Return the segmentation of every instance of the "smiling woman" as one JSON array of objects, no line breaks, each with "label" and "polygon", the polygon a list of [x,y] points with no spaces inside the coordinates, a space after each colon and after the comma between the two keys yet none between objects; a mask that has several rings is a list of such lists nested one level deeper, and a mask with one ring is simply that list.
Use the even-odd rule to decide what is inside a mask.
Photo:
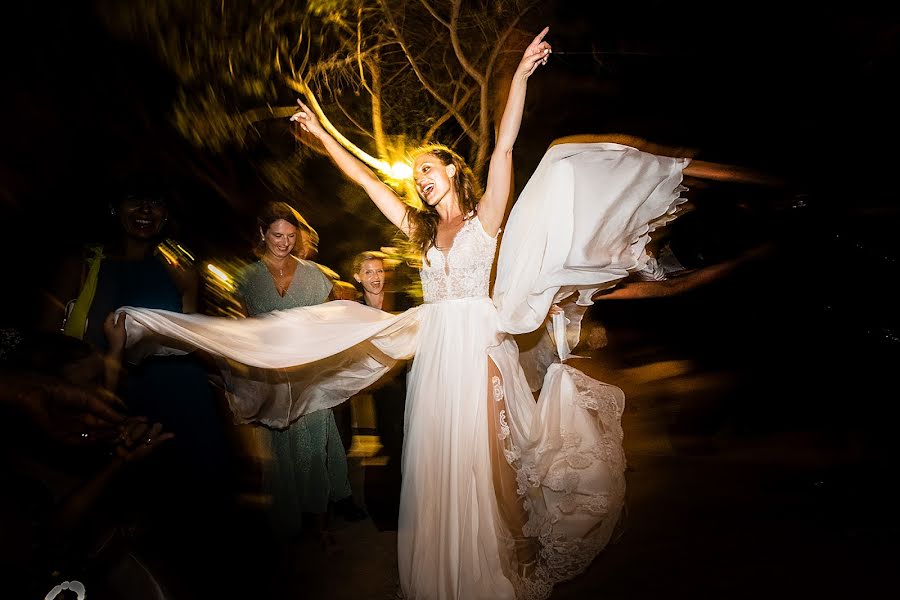
[{"label": "smiling woman", "polygon": [[[168,206],[165,199],[151,194],[129,194],[119,202],[119,220],[124,230],[130,235],[140,238],[150,239],[160,235],[168,219]],[[111,212],[115,217],[117,213],[114,207]]]},{"label": "smiling woman", "polygon": [[[45,320],[49,328],[57,329],[61,320],[65,334],[102,346],[106,343],[100,325],[122,295],[139,299],[144,305],[184,312],[196,312],[199,292],[197,276],[189,262],[164,250],[163,243],[170,229],[170,201],[157,187],[133,184],[109,203],[109,225],[105,243],[87,248],[86,260],[81,259],[75,264],[64,264],[61,272],[70,276],[57,281],[52,292],[59,300],[54,306],[67,308],[64,316],[53,311]],[[67,298],[76,299],[65,305]]]},{"label": "smiling woman", "polygon": [[[323,546],[330,551],[336,548],[329,526],[328,511],[330,503],[345,508],[352,504],[346,455],[332,410],[324,410],[299,418],[288,427],[257,431],[270,447],[272,460],[265,466],[264,479],[267,496],[271,499],[270,522],[274,535],[285,540],[300,534],[303,529],[303,512],[313,516],[317,533]],[[258,219],[258,261],[246,266],[239,275],[237,292],[248,317],[299,307],[316,305],[326,302],[332,293],[333,284],[314,263],[303,259],[314,251],[315,231],[295,209],[283,202],[272,202],[265,207]]]},{"label": "smiling woman", "polygon": [[[147,501],[148,514],[160,539],[178,539],[179,562],[196,559],[200,547],[211,543],[226,506],[222,501],[230,492],[230,451],[213,390],[208,381],[206,368],[198,358],[190,356],[156,357],[137,366],[129,365],[118,391],[132,414],[146,415],[151,422],[158,422],[176,436],[155,454],[152,469],[141,481],[141,497]],[[107,235],[103,244],[91,247],[85,259],[63,266],[63,272],[75,274],[75,281],[60,282],[55,293],[61,307],[67,299],[76,297],[64,325],[65,334],[82,339],[103,351],[108,345],[102,327],[107,316],[123,303],[181,313],[196,312],[199,280],[191,262],[170,251],[166,238],[173,225],[173,202],[162,177],[150,182],[132,182],[113,197],[108,207]],[[60,314],[45,321],[58,331]],[[212,575],[203,575],[203,565],[193,570],[199,580]],[[203,548],[202,555],[212,557],[211,550]]]}]

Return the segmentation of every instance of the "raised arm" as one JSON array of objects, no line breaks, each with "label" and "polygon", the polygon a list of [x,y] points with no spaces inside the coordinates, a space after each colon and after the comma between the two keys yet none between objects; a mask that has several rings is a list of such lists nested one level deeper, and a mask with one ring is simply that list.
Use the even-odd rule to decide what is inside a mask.
[{"label": "raised arm", "polygon": [[513,76],[506,104],[501,118],[495,147],[490,160],[486,189],[478,207],[479,218],[487,233],[494,235],[499,229],[504,218],[510,192],[512,177],[512,155],[513,147],[519,131],[523,113],[528,79],[540,65],[545,64],[551,51],[550,44],[542,40],[549,30],[546,26],[528,46]]},{"label": "raised arm", "polygon": [[351,153],[327,132],[313,111],[298,99],[301,110],[292,115],[291,120],[298,123],[303,131],[310,133],[319,140],[334,162],[346,176],[362,187],[382,213],[405,234],[409,235],[409,225],[406,218],[407,207],[394,191],[384,183],[362,162]]}]

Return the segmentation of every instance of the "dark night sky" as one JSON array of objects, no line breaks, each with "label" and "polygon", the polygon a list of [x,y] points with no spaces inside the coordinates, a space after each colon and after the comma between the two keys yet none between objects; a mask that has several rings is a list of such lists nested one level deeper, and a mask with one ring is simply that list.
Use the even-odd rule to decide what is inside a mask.
[{"label": "dark night sky", "polygon": [[[891,88],[898,64],[898,15],[854,3],[852,9],[786,8],[790,3],[745,3],[595,2],[589,11],[586,2],[558,1],[541,4],[531,18],[552,25],[549,39],[559,53],[530,86],[528,105],[517,149],[519,190],[551,139],[577,133],[628,133],[670,146],[697,148],[698,158],[759,168],[784,176],[790,182],[774,203],[805,193],[818,215],[829,214],[835,218],[804,221],[804,228],[826,228],[850,214],[867,252],[881,239],[881,227],[897,212],[897,196],[888,185],[896,153],[898,95]],[[172,157],[191,149],[171,131],[166,116],[175,89],[168,75],[145,50],[112,39],[100,25],[88,1],[59,6],[36,4],[4,15],[3,88],[4,141],[0,158],[0,198],[4,213],[2,232],[6,256],[32,256],[43,268],[13,260],[7,274],[30,286],[61,248],[77,245],[95,232],[107,201],[104,185],[128,164],[173,164]],[[186,197],[185,239],[208,254],[242,244],[247,214],[238,215],[210,189],[184,173],[172,173]],[[320,227],[323,238],[347,233],[341,216]],[[334,260],[325,249],[322,261]]]}]

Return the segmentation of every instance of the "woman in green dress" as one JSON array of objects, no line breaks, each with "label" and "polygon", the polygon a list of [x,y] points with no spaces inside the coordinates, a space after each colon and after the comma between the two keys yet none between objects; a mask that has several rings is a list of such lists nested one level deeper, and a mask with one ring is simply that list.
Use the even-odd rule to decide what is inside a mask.
[{"label": "woman in green dress", "polygon": [[[327,527],[328,504],[351,498],[346,455],[332,409],[325,409],[301,417],[286,428],[270,430],[272,458],[271,467],[266,470],[266,487],[272,498],[273,526],[278,537],[291,538],[301,533],[302,513],[313,513],[321,541],[327,548],[334,543]],[[259,218],[260,259],[244,268],[238,278],[238,292],[248,316],[323,303],[331,299],[332,282],[314,263],[298,258],[297,253],[306,257],[306,249],[315,244],[315,232],[293,208],[281,201],[267,206]]]}]

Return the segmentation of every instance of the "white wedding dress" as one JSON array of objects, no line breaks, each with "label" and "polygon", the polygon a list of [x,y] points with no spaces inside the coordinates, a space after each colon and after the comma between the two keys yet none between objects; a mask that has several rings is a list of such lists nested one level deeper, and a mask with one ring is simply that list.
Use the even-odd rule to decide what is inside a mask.
[{"label": "white wedding dress", "polygon": [[300,415],[337,404],[376,380],[398,360],[415,356],[408,379],[398,545],[400,584],[410,600],[547,598],[555,583],[580,573],[609,541],[623,505],[625,489],[621,420],[625,395],[617,388],[592,379],[565,364],[570,345],[561,316],[555,318],[559,362],[533,367],[546,372],[537,402],[532,393],[512,334],[532,331],[544,325],[551,303],[577,291],[585,304],[595,290],[612,284],[647,262],[644,247],[653,228],[671,219],[681,201],[681,172],[688,161],[650,155],[626,146],[602,144],[563,144],[550,148],[512,210],[504,235],[493,296],[487,295],[497,240],[485,233],[477,216],[469,217],[446,254],[431,247],[421,273],[425,304],[395,316],[344,300],[237,321],[127,307],[129,346],[134,355],[200,348],[223,358],[232,409],[238,419],[283,427]]}]

